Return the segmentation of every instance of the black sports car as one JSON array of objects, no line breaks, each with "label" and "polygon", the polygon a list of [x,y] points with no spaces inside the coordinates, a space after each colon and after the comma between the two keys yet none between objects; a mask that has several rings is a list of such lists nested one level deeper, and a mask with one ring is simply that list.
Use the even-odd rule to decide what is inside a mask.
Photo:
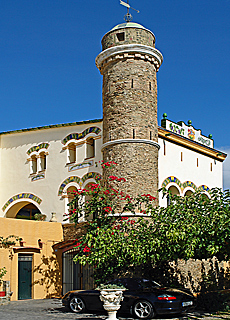
[{"label": "black sports car", "polygon": [[[119,279],[108,282],[108,283],[122,285],[127,289],[123,293],[124,299],[121,303],[120,313],[128,313],[140,319],[148,319],[153,318],[158,314],[171,314],[182,313],[187,311],[194,307],[195,303],[195,299],[192,295],[181,290],[163,287],[151,280],[139,278],[122,278],[124,279]],[[71,291],[65,294],[62,299],[63,305],[69,307],[72,312],[79,313],[86,311],[84,310],[93,311],[103,311],[103,304],[99,298],[100,292],[99,290],[77,290],[75,291]]]}]

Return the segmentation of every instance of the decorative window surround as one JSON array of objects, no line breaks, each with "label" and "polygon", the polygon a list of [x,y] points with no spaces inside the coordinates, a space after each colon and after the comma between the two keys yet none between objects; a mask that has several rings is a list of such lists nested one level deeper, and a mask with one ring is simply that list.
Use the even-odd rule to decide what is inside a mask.
[{"label": "decorative window surround", "polygon": [[119,139],[117,140],[109,141],[103,144],[101,150],[101,151],[105,148],[109,146],[116,145],[116,144],[129,143],[141,143],[150,144],[157,147],[159,151],[160,147],[160,145],[154,141],[145,139]]},{"label": "decorative window surround", "polygon": [[48,149],[48,148],[50,144],[48,143],[42,143],[38,145],[31,148],[27,151],[28,156],[29,155],[34,152],[38,152],[40,149]]},{"label": "decorative window surround", "polygon": [[28,199],[28,198],[36,202],[40,205],[42,201],[41,199],[33,194],[27,193],[20,193],[22,194],[18,194],[9,199],[2,208],[3,213],[7,207],[13,202],[19,199]]},{"label": "decorative window surround", "polygon": [[162,186],[162,187],[166,187],[171,183],[173,183],[177,185],[180,189],[183,192],[185,188],[189,187],[193,189],[195,191],[205,191],[209,193],[210,189],[210,188],[205,185],[202,185],[198,187],[191,181],[186,181],[183,183],[177,178],[173,176],[170,176],[163,181]]},{"label": "decorative window surround", "polygon": [[90,172],[86,174],[81,178],[77,176],[73,176],[69,177],[65,180],[64,180],[59,188],[58,192],[58,196],[62,196],[63,191],[66,186],[70,183],[75,182],[81,187],[86,180],[91,179],[96,179],[98,177],[100,180],[101,178],[101,174],[96,172]]},{"label": "decorative window surround", "polygon": [[88,134],[93,133],[97,134],[98,135],[101,131],[101,129],[97,127],[91,127],[87,128],[87,129],[80,133],[74,133],[70,134],[63,139],[62,142],[63,145],[66,145],[68,141],[73,140],[79,140],[85,138]]},{"label": "decorative window surround", "polygon": [[[50,153],[46,152],[43,151],[38,154],[34,154],[29,158],[26,160],[30,162],[30,173],[31,181],[40,180],[38,179],[33,179],[35,175],[39,175],[37,174],[42,173],[46,170],[46,156]],[[45,178],[45,176],[44,174],[42,178]]]}]

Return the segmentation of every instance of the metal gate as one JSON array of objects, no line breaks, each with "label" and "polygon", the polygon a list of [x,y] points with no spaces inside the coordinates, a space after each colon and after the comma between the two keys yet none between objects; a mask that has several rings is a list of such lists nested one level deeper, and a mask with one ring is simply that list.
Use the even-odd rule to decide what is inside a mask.
[{"label": "metal gate", "polygon": [[84,290],[93,288],[94,284],[92,277],[93,272],[92,268],[88,266],[84,266],[84,267],[78,263],[73,262],[73,258],[78,253],[73,249],[63,253],[63,295],[67,292],[73,290],[79,290],[83,289]]},{"label": "metal gate", "polygon": [[18,258],[18,299],[20,300],[27,299],[31,299],[32,297],[32,255],[19,255]]}]

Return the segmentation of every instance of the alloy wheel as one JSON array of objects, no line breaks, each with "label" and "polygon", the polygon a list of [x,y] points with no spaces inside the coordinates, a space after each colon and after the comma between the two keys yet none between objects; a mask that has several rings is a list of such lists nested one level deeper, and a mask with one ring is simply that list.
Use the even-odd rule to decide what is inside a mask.
[{"label": "alloy wheel", "polygon": [[138,301],[134,306],[134,312],[135,316],[139,318],[140,319],[147,319],[151,318],[155,315],[154,312],[153,308],[150,302],[149,302],[145,300],[141,300],[143,301]]},{"label": "alloy wheel", "polygon": [[83,301],[80,297],[75,297],[77,296],[73,297],[70,301],[69,305],[71,310],[72,311],[76,313],[80,313],[84,311],[85,309],[85,305]]}]

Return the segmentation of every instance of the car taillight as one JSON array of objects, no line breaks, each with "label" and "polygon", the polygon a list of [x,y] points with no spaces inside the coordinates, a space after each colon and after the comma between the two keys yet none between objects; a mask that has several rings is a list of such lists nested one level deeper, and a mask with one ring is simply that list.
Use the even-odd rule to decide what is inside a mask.
[{"label": "car taillight", "polygon": [[176,297],[175,296],[165,295],[160,295],[162,296],[158,296],[158,300],[166,300],[164,301],[176,300]]}]

